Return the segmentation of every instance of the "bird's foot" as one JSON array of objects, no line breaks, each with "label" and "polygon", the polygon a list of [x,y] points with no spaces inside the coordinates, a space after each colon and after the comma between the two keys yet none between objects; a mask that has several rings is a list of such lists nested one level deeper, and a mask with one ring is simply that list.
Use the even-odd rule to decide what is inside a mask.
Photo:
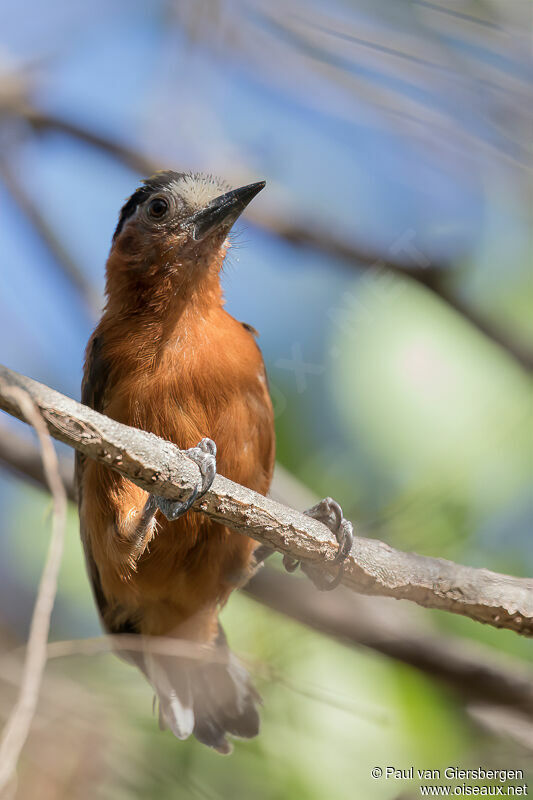
[{"label": "bird's foot", "polygon": [[334,563],[339,564],[339,569],[335,578],[331,579],[326,577],[320,566],[313,562],[301,562],[288,555],[283,556],[283,563],[286,571],[293,572],[300,566],[304,572],[319,590],[328,591],[337,587],[342,579],[344,568],[344,562],[351,549],[354,536],[352,523],[344,518],[339,504],[331,498],[327,497],[303,513],[325,524],[336,537],[339,547]]},{"label": "bird's foot", "polygon": [[274,548],[266,545],[261,545],[255,549],[253,553],[253,560],[254,558],[253,567],[254,571],[263,564],[266,559],[276,552]]},{"label": "bird's foot", "polygon": [[211,486],[216,475],[216,443],[208,438],[203,438],[197,446],[184,451],[186,455],[198,465],[201,475],[201,481],[198,486],[194,488],[189,497],[185,501],[171,500],[155,495],[155,501],[158,508],[169,521],[175,521],[189,510],[195,501],[206,493]]}]

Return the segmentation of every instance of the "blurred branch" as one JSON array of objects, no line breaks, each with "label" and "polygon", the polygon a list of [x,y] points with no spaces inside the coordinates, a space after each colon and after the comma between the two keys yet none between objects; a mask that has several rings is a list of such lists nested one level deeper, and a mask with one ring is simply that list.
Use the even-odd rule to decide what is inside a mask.
[{"label": "blurred branch", "polygon": [[[415,95],[411,81],[402,70],[403,86],[390,79],[399,73],[397,68],[392,75],[383,62],[387,60],[382,49],[380,59],[372,64],[366,63],[360,52],[355,59],[353,53],[355,41],[346,48],[342,47],[339,37],[333,43],[322,35],[320,29],[307,25],[310,15],[307,6],[302,7],[299,16],[279,14],[278,10],[266,7],[262,8],[255,7],[252,14],[261,28],[269,31],[275,39],[285,44],[284,61],[292,51],[306,56],[313,70],[318,69],[336,85],[345,89],[351,97],[355,95],[402,127],[422,129],[441,145],[454,140],[463,147],[482,149],[495,160],[501,160],[523,171],[531,169],[527,142],[521,145],[516,141],[512,147],[503,136],[496,145],[487,131],[476,130],[470,125],[460,121],[458,117],[452,120],[438,93],[424,80],[414,82],[431,96],[429,101]],[[431,37],[433,47],[438,47],[438,42],[426,28],[425,34]],[[330,18],[328,14],[325,18],[327,27]],[[347,27],[343,20],[342,29]]]},{"label": "blurred branch", "polygon": [[[39,451],[33,442],[5,426],[0,429],[0,464],[10,471],[31,481],[34,485],[47,487],[45,473]],[[69,499],[75,502],[74,490],[72,477],[73,465],[67,458],[58,456],[58,469]]]},{"label": "blurred branch", "polygon": [[[344,566],[343,583],[357,592],[409,600],[425,607],[438,608],[526,635],[533,635],[533,581],[460,565],[454,562],[398,551],[379,541],[357,537]],[[172,499],[185,499],[197,485],[200,478],[198,467],[174,445],[148,432],[126,426],[98,413],[47,387],[4,367],[0,367],[0,408],[20,419],[25,417],[10,393],[11,387],[18,386],[28,391],[40,410],[53,436],[115,470],[145,490]],[[304,563],[306,570],[321,569],[333,576],[339,571],[335,561],[338,549],[336,540],[325,525],[218,475],[211,488],[193,507],[210,518]]]},{"label": "blurred branch", "polygon": [[[407,241],[404,247],[395,247],[395,253],[389,252],[386,257],[376,251],[346,240],[329,230],[310,224],[300,224],[270,213],[260,212],[251,208],[247,216],[255,226],[297,247],[310,248],[345,262],[360,269],[364,265],[370,269],[404,276],[424,286],[469,321],[475,328],[508,353],[520,366],[529,371],[533,371],[533,353],[459,297],[450,285],[451,269],[428,264],[419,264],[413,256],[413,247]],[[25,102],[6,107],[8,114],[24,119],[36,132],[58,132],[81,141],[108,154],[142,176],[152,174],[164,166],[156,160],[144,155],[137,150],[51,113],[41,111]]]},{"label": "blurred branch", "polygon": [[12,783],[20,754],[28,736],[37,705],[42,678],[47,658],[47,645],[51,615],[57,589],[57,580],[62,557],[65,534],[66,512],[66,496],[59,472],[55,450],[44,420],[29,393],[19,386],[14,384],[4,388],[4,396],[19,409],[19,416],[35,428],[40,442],[44,472],[53,500],[53,519],[52,532],[48,552],[39,587],[32,617],[26,655],[18,699],[0,738],[0,794],[4,793]]},{"label": "blurred branch", "polygon": [[22,118],[37,132],[58,132],[79,140],[92,147],[103,151],[134,171],[144,175],[149,175],[164,167],[153,159],[122,143],[115,141],[109,137],[97,133],[57,115],[41,111],[28,104],[24,104],[12,109],[11,113]]},{"label": "blurred branch", "polygon": [[533,751],[533,720],[519,713],[509,713],[506,709],[483,703],[472,703],[467,705],[468,714],[475,722],[499,738],[506,737],[527,750]]},{"label": "blurred branch", "polygon": [[415,279],[428,289],[464,318],[469,321],[471,325],[511,356],[521,367],[529,372],[533,371],[533,351],[512,337],[498,325],[481,314],[452,289],[449,278],[442,270],[426,270]]},{"label": "blurred branch", "polygon": [[[426,0],[410,0],[413,4],[444,14],[452,16],[462,21],[468,21],[481,26],[485,26],[496,31],[500,31],[503,30],[502,26],[498,24],[493,19],[476,16],[453,9],[441,4],[429,2]],[[482,12],[484,7],[480,4],[479,10]]]},{"label": "blurred branch", "polygon": [[[463,639],[423,632],[407,613],[398,615],[399,607],[389,608],[390,600],[355,595],[343,588],[328,594],[318,593],[309,582],[302,581],[266,566],[256,574],[243,590],[250,597],[271,609],[348,644],[361,645],[416,668],[445,684],[470,700],[507,706],[533,714],[533,684],[530,673],[512,659],[498,659],[493,650],[478,644],[474,646]],[[37,446],[4,426],[0,431],[0,461],[7,469],[41,487],[47,487]],[[291,500],[297,506],[306,507],[316,504],[317,498],[295,478],[277,465],[272,491],[278,501]],[[65,458],[59,460],[59,467],[69,500],[76,501],[72,475],[72,463]],[[70,655],[71,651],[63,644],[48,645],[48,657]],[[90,644],[82,652],[92,653],[99,645]]]},{"label": "blurred branch", "polygon": [[92,318],[102,304],[92,285],[76,262],[70,255],[52,229],[38,207],[33,201],[13,172],[9,168],[5,158],[0,160],[0,178],[15,202],[66,277],[75,288],[82,299]]},{"label": "blurred branch", "polygon": [[467,641],[451,637],[440,637],[430,634],[422,635],[403,619],[400,625],[390,610],[376,607],[376,599],[358,597],[356,605],[344,587],[338,591],[326,594],[318,592],[309,581],[298,580],[272,569],[265,569],[258,572],[243,590],[246,594],[277,612],[287,614],[303,624],[347,643],[364,646],[423,671],[457,691],[466,699],[511,706],[533,716],[533,684],[531,672],[503,659],[499,661],[490,649],[472,645]]}]

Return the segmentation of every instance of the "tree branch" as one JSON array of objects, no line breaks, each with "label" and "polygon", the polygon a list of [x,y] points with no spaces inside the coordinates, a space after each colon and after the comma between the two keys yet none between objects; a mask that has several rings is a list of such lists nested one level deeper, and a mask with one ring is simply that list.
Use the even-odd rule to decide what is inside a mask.
[{"label": "tree branch", "polygon": [[[248,596],[273,610],[345,643],[369,648],[428,674],[461,694],[467,700],[474,698],[480,702],[507,706],[533,715],[533,681],[530,671],[511,658],[499,658],[492,649],[477,643],[473,645],[463,639],[447,635],[435,635],[429,627],[427,631],[412,619],[413,608],[390,607],[391,601],[385,598],[368,598],[343,589],[327,594],[320,593],[307,581],[298,580],[267,565],[242,589]],[[34,443],[4,426],[0,430],[0,463],[15,474],[42,488],[47,488],[39,452]],[[293,476],[277,464],[271,492],[280,503],[289,498],[299,507],[313,506],[318,499]],[[59,459],[59,470],[69,499],[75,503],[71,461],[64,457]]]},{"label": "tree branch", "polygon": [[[410,600],[426,607],[439,608],[526,635],[533,635],[533,581],[459,565],[449,561],[396,550],[380,541],[357,537],[345,564],[343,584],[362,593]],[[172,499],[185,499],[200,480],[198,467],[174,445],[150,433],[126,426],[98,413],[47,387],[4,367],[0,367],[0,408],[20,419],[25,417],[9,392],[10,387],[19,386],[28,392],[42,413],[52,436],[112,468],[144,489]],[[330,575],[335,575],[338,568],[334,563],[338,545],[329,530],[323,524],[218,475],[212,487],[194,506],[195,510],[204,512],[208,517],[281,552],[324,568]]]}]

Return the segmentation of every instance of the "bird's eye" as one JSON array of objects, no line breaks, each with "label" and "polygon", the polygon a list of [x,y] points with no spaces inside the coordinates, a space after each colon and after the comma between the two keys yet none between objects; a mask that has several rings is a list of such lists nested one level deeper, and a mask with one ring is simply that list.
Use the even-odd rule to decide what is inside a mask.
[{"label": "bird's eye", "polygon": [[162,198],[155,198],[148,204],[148,213],[151,218],[156,219],[162,219],[166,214],[168,212],[169,206],[168,202]]}]

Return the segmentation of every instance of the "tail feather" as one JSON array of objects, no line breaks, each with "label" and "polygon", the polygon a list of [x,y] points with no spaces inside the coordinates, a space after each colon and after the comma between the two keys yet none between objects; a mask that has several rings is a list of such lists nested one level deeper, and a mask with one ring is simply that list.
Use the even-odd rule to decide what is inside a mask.
[{"label": "tail feather", "polygon": [[223,754],[229,754],[233,748],[226,738],[227,734],[244,738],[252,738],[258,734],[260,722],[257,706],[261,701],[260,695],[253,686],[247,672],[227,646],[222,630],[216,643],[204,658],[189,658],[147,653],[144,659],[144,671],[156,691],[159,702],[159,723],[161,728],[169,728],[178,739],[187,739],[192,733],[197,740]]},{"label": "tail feather", "polygon": [[155,683],[160,699],[160,725],[161,723],[161,716],[176,737],[181,740],[187,739],[193,731],[195,722],[192,693],[189,674],[184,670],[175,683],[175,687],[168,691],[163,691],[161,684]]},{"label": "tail feather", "polygon": [[[225,695],[232,700],[220,708],[226,730],[232,735],[245,738],[252,738],[258,734],[260,722],[259,714],[256,706],[261,702],[260,696],[251,683],[248,673],[232,653],[228,651],[228,662],[224,676],[225,684]],[[214,682],[209,686],[212,695]]]},{"label": "tail feather", "polygon": [[228,652],[228,660],[221,669],[221,664],[209,664],[199,676],[196,695],[196,721],[194,735],[201,741],[219,750],[221,743],[227,745],[224,738],[226,733],[243,738],[252,738],[259,733],[260,719],[256,705],[261,699],[252,684],[246,671],[233,654]]},{"label": "tail feather", "polygon": [[202,743],[213,748],[218,752],[222,754],[229,754],[232,750],[231,744],[227,741],[223,715],[220,708],[214,704],[208,690],[208,686],[203,675],[200,675],[201,680],[198,681],[198,691],[195,698],[195,724],[193,732],[196,739]]}]

